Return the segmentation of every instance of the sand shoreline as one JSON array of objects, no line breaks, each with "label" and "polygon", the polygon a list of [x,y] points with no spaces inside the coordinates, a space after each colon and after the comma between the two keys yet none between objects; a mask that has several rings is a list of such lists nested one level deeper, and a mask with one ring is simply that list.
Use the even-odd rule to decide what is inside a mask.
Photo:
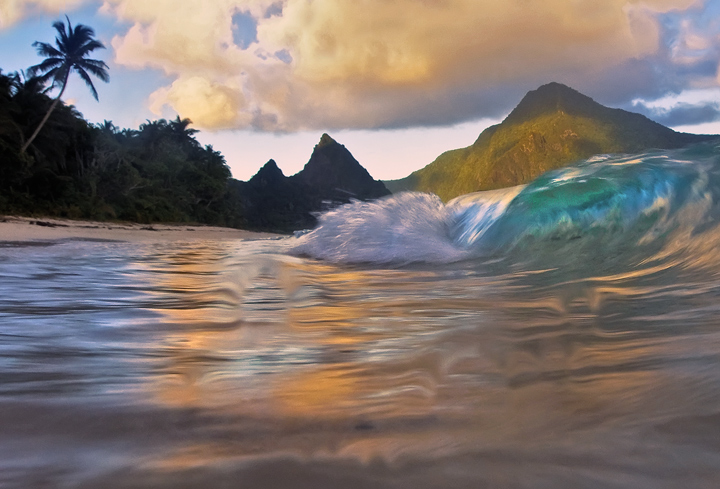
[{"label": "sand shoreline", "polygon": [[276,239],[284,236],[278,234],[248,231],[230,228],[192,224],[147,224],[85,221],[57,218],[9,216],[0,216],[0,241],[18,241],[76,239],[86,239],[132,241],[183,241],[212,239],[217,240],[243,240]]}]

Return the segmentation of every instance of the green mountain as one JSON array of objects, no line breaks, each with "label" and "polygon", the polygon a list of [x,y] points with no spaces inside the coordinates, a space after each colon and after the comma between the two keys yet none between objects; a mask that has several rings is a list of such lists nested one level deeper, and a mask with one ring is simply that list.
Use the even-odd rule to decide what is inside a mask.
[{"label": "green mountain", "polygon": [[599,154],[640,152],[651,148],[670,149],[718,137],[678,133],[639,114],[606,107],[569,87],[558,83],[550,83],[528,93],[502,123],[486,128],[471,146],[442,153],[434,162],[403,179],[383,182],[393,192],[411,190],[435,193],[446,201],[457,196],[472,192],[512,186],[529,182],[544,172]]},{"label": "green mountain", "polygon": [[374,180],[345,147],[334,140],[327,134],[323,134],[319,142],[315,147],[309,161],[301,171],[289,177],[285,176],[273,160],[268,161],[248,182],[232,181],[231,185],[235,194],[242,202],[247,226],[253,229],[258,229],[284,232],[313,227],[317,222],[314,214],[348,202],[352,199],[365,200],[375,199],[391,194],[382,182]]}]

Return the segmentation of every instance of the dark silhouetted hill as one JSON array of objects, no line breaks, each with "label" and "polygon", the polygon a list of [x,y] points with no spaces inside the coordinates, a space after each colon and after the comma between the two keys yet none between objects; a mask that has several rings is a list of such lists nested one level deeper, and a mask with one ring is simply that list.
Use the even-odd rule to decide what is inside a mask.
[{"label": "dark silhouetted hill", "polygon": [[323,134],[305,167],[295,175],[286,177],[273,160],[268,161],[248,182],[233,182],[236,194],[242,201],[246,223],[248,228],[284,232],[313,227],[316,223],[315,214],[353,200],[371,200],[391,194],[382,182],[374,180],[345,147],[335,141],[328,134]]}]

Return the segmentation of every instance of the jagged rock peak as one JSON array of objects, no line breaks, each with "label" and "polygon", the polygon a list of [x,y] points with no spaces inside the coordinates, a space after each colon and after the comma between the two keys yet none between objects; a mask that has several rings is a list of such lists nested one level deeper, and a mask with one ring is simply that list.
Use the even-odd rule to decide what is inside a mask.
[{"label": "jagged rock peak", "polygon": [[344,145],[338,143],[327,134],[323,134],[319,142],[315,147],[310,159],[303,169],[296,175],[291,177],[314,189],[324,189],[325,195],[335,200],[347,199],[349,196],[363,200],[381,197],[390,193],[381,182],[375,181],[365,168],[358,162]]},{"label": "jagged rock peak", "polygon": [[274,159],[270,159],[259,171],[258,173],[262,172],[267,173],[278,174],[284,176],[284,175],[282,171],[277,165]]},{"label": "jagged rock peak", "polygon": [[254,182],[265,181],[265,182],[272,181],[281,180],[285,178],[285,176],[274,160],[270,159],[250,180],[250,182]]},{"label": "jagged rock peak", "polygon": [[323,133],[318,144],[317,143],[316,148],[322,148],[333,144],[337,144],[337,142],[331,137],[326,133]]}]

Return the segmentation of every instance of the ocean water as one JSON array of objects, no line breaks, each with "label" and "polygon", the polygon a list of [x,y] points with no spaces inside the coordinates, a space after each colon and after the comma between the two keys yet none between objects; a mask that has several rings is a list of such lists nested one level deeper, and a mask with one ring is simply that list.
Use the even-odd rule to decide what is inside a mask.
[{"label": "ocean water", "polygon": [[720,488],[720,148],[705,144],[683,150],[600,157],[544,175],[527,186],[468,195],[445,204],[431,194],[405,193],[371,203],[352,203],[325,214],[316,230],[277,240],[249,241],[126,242],[75,240],[19,242],[0,241],[0,488]]}]

